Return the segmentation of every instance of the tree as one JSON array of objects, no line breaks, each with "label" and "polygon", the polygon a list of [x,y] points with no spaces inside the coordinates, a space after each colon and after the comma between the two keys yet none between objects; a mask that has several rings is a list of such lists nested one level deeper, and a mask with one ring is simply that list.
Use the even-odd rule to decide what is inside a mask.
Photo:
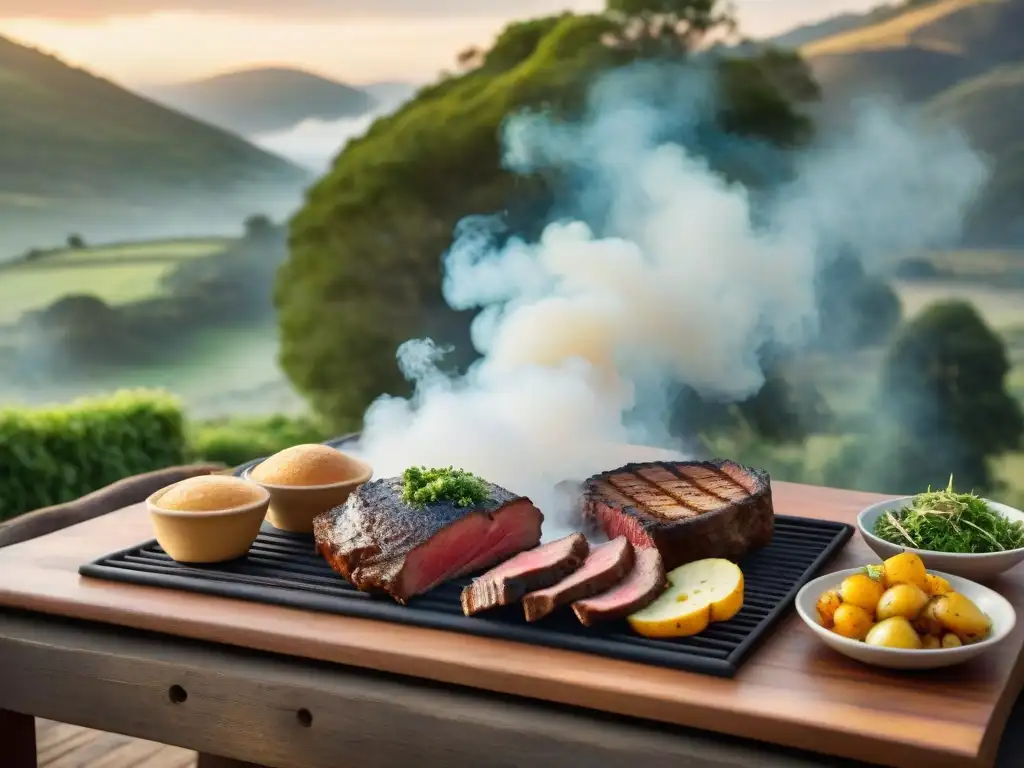
[{"label": "tree", "polygon": [[821,346],[833,352],[842,352],[886,343],[901,321],[902,308],[896,291],[884,279],[866,274],[860,259],[851,253],[845,253],[825,263],[818,275],[817,288],[817,303],[819,315],[819,335]]},{"label": "tree", "polygon": [[661,54],[676,55],[694,50],[715,33],[728,36],[735,32],[736,22],[731,4],[716,0],[609,0],[607,6],[609,13],[622,22],[615,38],[617,45],[631,49],[644,56]]},{"label": "tree", "polygon": [[266,215],[260,214],[255,214],[248,217],[243,224],[245,239],[252,241],[260,241],[268,239],[272,237],[275,231],[275,227],[272,221]]},{"label": "tree", "polygon": [[929,486],[945,485],[952,472],[957,488],[983,490],[991,488],[993,481],[988,465],[991,458],[1020,446],[1024,423],[1021,407],[1006,390],[1005,379],[1010,367],[1003,342],[987,325],[972,305],[955,300],[935,303],[904,327],[887,350],[881,371],[877,405],[878,425],[863,439],[851,445],[838,462],[835,473],[846,476],[847,484],[894,493],[916,493]]},{"label": "tree", "polygon": [[[502,167],[501,129],[510,113],[539,108],[558,118],[571,120],[584,109],[588,90],[600,74],[647,55],[607,46],[606,37],[619,31],[622,21],[606,15],[563,15],[509,25],[477,68],[440,80],[392,115],[380,118],[365,136],[348,144],[329,173],[310,189],[290,228],[290,256],[278,273],[275,295],[282,340],[281,363],[288,376],[313,407],[341,429],[356,425],[370,402],[383,393],[402,394],[408,391],[394,359],[396,347],[410,338],[436,332],[438,342],[460,344],[467,338],[470,313],[455,313],[442,302],[440,256],[449,248],[455,227],[465,216],[502,211],[506,227],[516,234],[530,233],[551,212],[562,179],[552,175],[516,175]],[[808,121],[774,83],[781,65],[740,64],[724,57],[705,62],[720,92],[719,110],[709,116],[705,134],[721,136],[723,130],[770,144],[792,146],[808,135]],[[734,162],[718,141],[710,164],[717,168]],[[756,93],[756,109],[743,106]]]},{"label": "tree", "polygon": [[471,46],[461,51],[460,51],[456,58],[456,62],[460,70],[466,71],[474,69],[480,66],[483,61],[483,53],[479,47]]},{"label": "tree", "polygon": [[86,244],[83,238],[77,234],[70,234],[67,239],[67,247],[74,250],[80,250],[85,248]]}]

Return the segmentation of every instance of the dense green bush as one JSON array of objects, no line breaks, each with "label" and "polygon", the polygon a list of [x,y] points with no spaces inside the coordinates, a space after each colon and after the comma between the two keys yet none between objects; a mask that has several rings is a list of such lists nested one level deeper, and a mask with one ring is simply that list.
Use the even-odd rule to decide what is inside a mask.
[{"label": "dense green bush", "polygon": [[875,423],[869,423],[863,435],[851,441],[825,474],[830,485],[909,494],[946,483],[951,472],[963,490],[992,491],[998,486],[991,470],[992,461],[1007,451],[1019,449],[1024,431],[1024,415],[1018,402],[1006,390],[1006,377],[1010,368],[1004,342],[988,325],[972,305],[958,301],[938,301],[905,325],[890,344],[883,361],[875,410]]},{"label": "dense green bush", "polygon": [[330,435],[319,422],[307,417],[291,418],[280,414],[266,418],[224,419],[197,423],[191,426],[189,432],[189,451],[192,458],[213,461],[219,461],[231,466],[237,466],[255,458],[267,456],[285,448],[298,444],[323,442]]},{"label": "dense green bush", "polygon": [[125,477],[182,463],[186,449],[184,419],[177,400],[162,392],[124,391],[105,398],[79,400],[63,406],[37,409],[0,409],[0,521],[37,508],[72,500]]},{"label": "dense green bush", "polygon": [[[339,431],[359,422],[367,406],[382,393],[403,394],[408,390],[395,362],[396,347],[407,339],[429,335],[442,344],[461,344],[473,313],[456,314],[442,302],[440,258],[451,244],[453,230],[464,217],[503,211],[507,227],[520,235],[543,223],[564,180],[552,173],[519,176],[501,165],[501,129],[510,114],[540,110],[559,119],[573,119],[585,104],[588,90],[603,72],[640,60],[669,57],[675,66],[685,66],[691,34],[679,50],[608,44],[622,27],[613,15],[565,15],[509,25],[477,67],[428,87],[395,113],[378,120],[366,135],[349,143],[328,173],[307,193],[306,202],[291,223],[290,256],[277,275],[276,298],[282,341],[281,364],[295,386]],[[705,59],[717,97],[706,134],[742,138],[788,148],[806,139],[811,125],[792,102],[817,93],[808,69],[794,54],[769,53],[742,61],[719,57]],[[723,3],[708,0],[678,1],[669,10],[700,33],[706,24],[716,25]],[[716,152],[711,165],[737,178],[745,164],[718,146],[732,141],[708,142]],[[663,73],[662,102],[672,100],[681,72],[667,68]],[[614,9],[629,15],[660,3],[634,3]],[[666,109],[686,110],[690,105],[665,103]]]}]

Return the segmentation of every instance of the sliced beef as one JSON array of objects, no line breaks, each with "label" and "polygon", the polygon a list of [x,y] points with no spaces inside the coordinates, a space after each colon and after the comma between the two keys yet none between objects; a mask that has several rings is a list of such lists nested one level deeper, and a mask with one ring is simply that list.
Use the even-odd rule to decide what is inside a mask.
[{"label": "sliced beef", "polygon": [[314,536],[317,549],[334,569],[360,590],[386,593],[402,604],[442,583],[490,567],[526,550],[536,547],[540,540],[543,515],[530,500],[490,483],[488,501],[467,509],[448,502],[413,507],[402,500],[403,479],[396,477],[366,483],[351,494],[345,504],[320,515],[314,521]]},{"label": "sliced beef", "polygon": [[574,602],[572,608],[581,623],[587,626],[603,621],[608,621],[621,619],[649,605],[663,592],[667,585],[666,573],[659,552],[653,547],[636,551],[632,570],[625,578],[610,589],[595,596]]},{"label": "sliced beef", "polygon": [[619,537],[611,541],[593,548],[580,568],[554,585],[525,595],[522,601],[526,620],[532,622],[547,616],[558,607],[608,590],[623,579],[632,569],[634,561],[634,549],[625,537]]},{"label": "sliced beef", "polygon": [[519,554],[476,579],[462,591],[461,602],[464,614],[468,616],[493,608],[517,602],[530,592],[552,586],[579,568],[585,560],[589,552],[589,544],[582,534],[576,533]]},{"label": "sliced beef", "polygon": [[722,459],[705,462],[657,462],[627,465],[592,477],[585,482],[581,507],[584,517],[596,524],[610,538],[624,534],[637,549],[653,547],[659,551],[666,569],[670,570],[685,563],[704,558],[739,559],[749,552],[768,544],[772,537],[774,518],[769,475],[765,472]]}]

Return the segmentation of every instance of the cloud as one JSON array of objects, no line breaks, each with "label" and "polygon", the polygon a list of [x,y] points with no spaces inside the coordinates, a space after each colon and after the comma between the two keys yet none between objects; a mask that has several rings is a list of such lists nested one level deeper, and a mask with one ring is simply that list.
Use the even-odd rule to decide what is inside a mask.
[{"label": "cloud", "polygon": [[135,16],[166,12],[211,13],[300,18],[460,17],[527,16],[564,10],[592,10],[604,5],[600,0],[459,0],[292,0],[286,4],[275,0],[4,0],[0,14],[2,18],[42,18],[85,21],[98,20],[115,16]]}]

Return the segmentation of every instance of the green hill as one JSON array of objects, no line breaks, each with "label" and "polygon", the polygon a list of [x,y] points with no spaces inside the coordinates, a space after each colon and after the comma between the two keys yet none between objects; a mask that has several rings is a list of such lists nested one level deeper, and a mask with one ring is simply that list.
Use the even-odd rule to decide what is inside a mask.
[{"label": "green hill", "polygon": [[844,13],[818,21],[804,24],[764,41],[778,47],[788,49],[799,48],[821,40],[883,21],[900,12],[900,6],[882,4],[864,13]]},{"label": "green hill", "polygon": [[827,99],[839,104],[860,93],[886,92],[911,101],[926,100],[966,79],[980,75],[1001,64],[1024,60],[1024,0],[932,0],[912,4],[880,21],[815,40],[801,47],[800,52],[811,64]]},{"label": "green hill", "polygon": [[976,244],[1007,244],[1024,238],[1024,228],[1016,223],[1024,211],[1024,124],[1024,0],[926,0],[904,6],[873,22],[815,39],[799,48],[801,53],[810,64],[821,87],[825,104],[821,117],[840,121],[857,95],[886,95],[924,107],[927,114],[960,127],[975,146],[990,159],[993,177],[970,217],[968,236]]},{"label": "green hill", "polygon": [[[339,429],[357,424],[367,405],[382,392],[403,393],[408,387],[395,363],[395,348],[407,339],[426,336],[459,350],[450,360],[457,365],[472,359],[468,324],[473,312],[455,312],[444,303],[438,258],[450,245],[455,226],[467,216],[502,211],[502,222],[510,231],[530,238],[568,180],[560,168],[519,175],[502,164],[501,128],[510,114],[542,107],[557,118],[579,117],[597,76],[611,68],[647,57],[663,59],[663,47],[609,46],[608,37],[627,33],[609,16],[568,14],[510,24],[474,67],[425,88],[396,112],[379,120],[366,135],[349,143],[326,175],[311,188],[304,206],[291,221],[290,256],[278,273],[276,300],[282,340],[281,365],[300,391]],[[807,120],[789,97],[790,91],[808,98],[813,88],[801,63],[791,55],[776,53],[760,58],[708,58],[701,65],[711,68],[718,107],[693,130],[699,136],[743,135],[781,146],[798,145],[807,134]],[[628,82],[640,98],[672,92],[680,76],[677,71],[640,68]],[[709,142],[703,153],[712,166],[742,177],[746,158],[729,152],[732,142]]]},{"label": "green hill", "polygon": [[228,73],[192,82],[152,89],[148,93],[155,99],[204,121],[245,136],[287,129],[307,119],[333,120],[365,114],[378,103],[370,94],[344,84],[302,70],[283,68],[259,68]]},{"label": "green hill", "polygon": [[983,197],[977,202],[976,240],[997,243],[1024,240],[1024,155],[1024,60],[1019,64],[998,67],[983,75],[964,81],[942,93],[927,105],[927,112],[936,118],[958,124],[970,138],[973,145],[989,158],[993,176]]},{"label": "green hill", "polygon": [[41,52],[0,37],[0,262],[28,247],[44,247],[64,241],[69,232],[81,232],[89,241],[237,230],[242,218],[256,210],[282,216],[294,206],[308,180],[307,172],[232,135],[147,100]]}]

